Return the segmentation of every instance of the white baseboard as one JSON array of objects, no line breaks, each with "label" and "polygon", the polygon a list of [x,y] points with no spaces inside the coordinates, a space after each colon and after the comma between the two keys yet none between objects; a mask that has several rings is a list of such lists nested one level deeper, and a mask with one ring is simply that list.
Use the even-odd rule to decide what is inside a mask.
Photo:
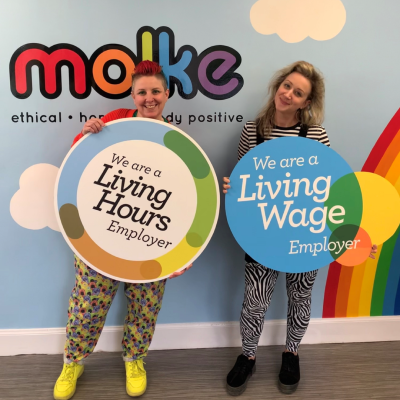
[{"label": "white baseboard", "polygon": [[[400,340],[400,316],[390,316],[386,317],[344,318],[326,319],[312,319],[302,344],[393,341]],[[238,322],[222,322],[218,323],[198,323],[158,324],[150,350],[205,348],[232,347],[241,347],[241,342]],[[23,354],[62,354],[65,340],[65,328],[48,328],[46,329],[8,329],[0,330],[0,356],[7,356]],[[260,339],[259,345],[263,346],[284,344],[286,336],[286,320],[270,320],[265,322],[263,333]],[[103,351],[112,352],[121,350],[122,326],[105,327],[95,351]]]}]

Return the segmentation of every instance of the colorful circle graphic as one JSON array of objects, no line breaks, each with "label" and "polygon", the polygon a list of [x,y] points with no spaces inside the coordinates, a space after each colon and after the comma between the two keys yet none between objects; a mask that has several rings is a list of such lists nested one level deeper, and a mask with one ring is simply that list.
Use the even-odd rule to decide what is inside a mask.
[{"label": "colorful circle graphic", "polygon": [[207,245],[215,229],[219,210],[219,194],[216,175],[210,162],[202,149],[184,132],[163,122],[139,118],[132,118],[110,122],[100,134],[84,136],[68,153],[60,169],[56,184],[55,201],[58,221],[62,234],[73,251],[86,263],[99,272],[114,279],[130,282],[145,282],[163,279],[184,268],[200,255]]},{"label": "colorful circle graphic", "polygon": [[386,179],[374,174],[362,172],[354,173],[344,159],[330,148],[318,142],[302,138],[295,137],[275,139],[257,146],[245,155],[236,166],[231,175],[231,187],[226,196],[226,210],[229,226],[235,238],[243,249],[255,260],[265,266],[278,271],[298,273],[314,270],[325,266],[336,260],[343,265],[353,266],[363,263],[370,254],[372,244],[379,244],[390,238],[395,232],[400,222],[400,198],[395,188]]}]

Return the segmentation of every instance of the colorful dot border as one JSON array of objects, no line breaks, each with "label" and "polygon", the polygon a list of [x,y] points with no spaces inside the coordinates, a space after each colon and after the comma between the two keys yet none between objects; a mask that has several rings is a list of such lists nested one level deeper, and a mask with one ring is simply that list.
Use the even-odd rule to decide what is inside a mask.
[{"label": "colorful dot border", "polygon": [[[200,255],[210,240],[215,229],[218,217],[220,202],[217,177],[210,161],[207,156],[197,143],[183,131],[171,125],[164,122],[140,118],[126,118],[126,119],[109,122],[100,134],[86,136],[70,149],[61,166],[57,178],[55,188],[55,200],[56,216],[61,232],[70,248],[87,264],[97,271],[113,279],[129,282],[147,282],[164,279],[174,272],[184,269]],[[191,173],[195,184],[197,195],[197,206],[194,218],[187,233],[180,243],[167,253],[153,260],[137,261],[126,260],[112,255],[101,248],[90,238],[81,221],[77,207],[77,191],[80,178],[89,162],[100,152],[111,145],[128,140],[144,140],[159,144],[164,146],[181,158]]]}]

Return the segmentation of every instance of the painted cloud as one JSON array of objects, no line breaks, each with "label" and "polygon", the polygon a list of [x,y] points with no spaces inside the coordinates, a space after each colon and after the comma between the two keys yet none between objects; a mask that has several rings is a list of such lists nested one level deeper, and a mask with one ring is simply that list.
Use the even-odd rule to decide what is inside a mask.
[{"label": "painted cloud", "polygon": [[260,34],[268,35],[276,33],[284,41],[290,43],[297,43],[309,36],[313,39],[320,41],[332,39],[342,30],[346,20],[346,11],[343,4],[340,0],[258,0],[252,7],[250,13],[250,20],[253,27]]},{"label": "painted cloud", "polygon": [[36,230],[44,228],[47,226],[54,230],[59,231],[54,210],[54,188],[57,175],[59,169],[53,165],[47,164],[36,164],[25,170],[22,174],[19,182],[20,188],[13,196],[10,203],[10,212],[13,219],[21,226],[28,229]]}]

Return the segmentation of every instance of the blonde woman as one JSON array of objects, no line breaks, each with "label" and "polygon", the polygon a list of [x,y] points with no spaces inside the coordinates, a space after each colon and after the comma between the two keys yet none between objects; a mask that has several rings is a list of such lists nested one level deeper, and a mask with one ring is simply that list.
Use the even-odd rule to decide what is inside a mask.
[{"label": "blonde woman", "polygon": [[[324,114],[324,81],[322,75],[308,62],[298,61],[277,72],[270,83],[268,100],[255,121],[247,122],[242,131],[238,149],[238,160],[258,144],[275,138],[293,136],[301,136],[318,141],[328,146],[330,145],[326,130],[321,126]],[[270,303],[279,272],[265,267],[246,255],[245,276],[245,292],[240,321],[243,351],[227,377],[227,389],[229,394],[238,395],[244,392],[248,380],[255,371],[256,354],[259,338],[262,332],[265,314]],[[279,387],[285,393],[295,392],[300,379],[298,348],[309,324],[311,307],[311,291],[317,275],[317,270],[304,273],[286,273],[286,283],[288,299],[286,347],[282,355],[282,364],[279,376]],[[229,179],[225,177],[223,187],[225,194],[230,187]]]}]

